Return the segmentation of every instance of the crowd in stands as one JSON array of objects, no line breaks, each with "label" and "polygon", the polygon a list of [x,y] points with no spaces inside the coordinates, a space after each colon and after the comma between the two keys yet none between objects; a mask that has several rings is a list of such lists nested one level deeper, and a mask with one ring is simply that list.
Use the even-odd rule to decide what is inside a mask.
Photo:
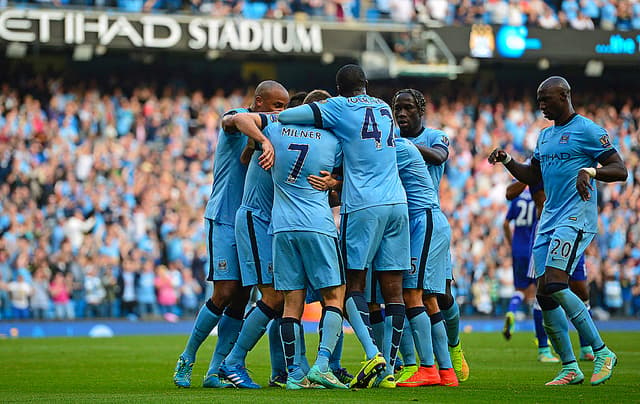
[{"label": "crowd in stands", "polygon": [[[78,85],[35,76],[31,80],[0,84],[0,318],[66,319],[99,316],[119,317],[188,316],[211,294],[211,284],[203,281],[209,268],[202,213],[211,189],[213,162],[221,114],[230,108],[250,104],[252,88],[211,94],[174,87],[157,88],[141,85],[131,91],[100,89],[87,80]],[[441,188],[442,207],[452,226],[452,253],[456,294],[465,315],[480,313],[499,315],[513,292],[510,253],[501,228],[507,209],[505,190],[511,179],[504,169],[489,165],[486,158],[492,148],[500,143],[522,158],[531,154],[539,130],[548,124],[536,109],[531,94],[516,95],[503,89],[481,92],[462,87],[453,93],[430,86],[426,125],[443,129],[451,138],[451,153]],[[617,93],[581,94],[577,89],[574,101],[579,111],[607,129],[631,173],[626,183],[599,186],[600,234],[587,252],[587,269],[592,289],[592,305],[620,315],[640,315],[640,103]],[[375,87],[369,92],[390,101],[394,88]]]},{"label": "crowd in stands", "polygon": [[[300,19],[315,18],[340,21],[362,20],[372,22],[390,21],[404,23],[418,23],[454,25],[479,23],[536,26],[548,29],[571,28],[581,30],[592,30],[596,28],[625,30],[640,29],[640,0],[426,0],[235,0],[36,0],[33,4],[53,6],[98,7],[130,12],[179,12],[211,15],[215,17],[238,16],[251,19],[268,18],[293,18]],[[29,0],[13,0],[17,4],[29,3]],[[7,5],[7,0],[0,0],[0,8]]]}]

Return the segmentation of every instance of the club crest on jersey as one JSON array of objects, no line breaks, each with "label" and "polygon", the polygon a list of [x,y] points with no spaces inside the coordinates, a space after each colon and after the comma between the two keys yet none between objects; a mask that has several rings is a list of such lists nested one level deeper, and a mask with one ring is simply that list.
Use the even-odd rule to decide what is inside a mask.
[{"label": "club crest on jersey", "polygon": [[607,133],[599,138],[599,140],[603,148],[606,148],[611,147],[610,139]]},{"label": "club crest on jersey", "polygon": [[562,134],[559,143],[560,144],[567,144],[569,141],[569,135],[567,134],[563,135]]},{"label": "club crest on jersey", "polygon": [[447,136],[443,135],[442,137],[441,135],[441,139],[442,143],[443,143],[448,147],[450,145],[449,140]]},{"label": "club crest on jersey", "polygon": [[222,271],[226,271],[227,269],[227,260],[222,259],[224,260],[218,260],[218,270]]}]

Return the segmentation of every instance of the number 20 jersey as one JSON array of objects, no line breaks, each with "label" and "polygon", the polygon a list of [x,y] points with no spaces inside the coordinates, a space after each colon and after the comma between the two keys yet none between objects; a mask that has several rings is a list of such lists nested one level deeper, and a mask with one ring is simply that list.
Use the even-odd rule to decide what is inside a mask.
[{"label": "number 20 jersey", "polygon": [[319,175],[320,171],[332,172],[334,168],[342,163],[341,148],[338,140],[331,132],[310,126],[294,125],[284,125],[275,121],[262,130],[270,140],[275,150],[275,161],[271,171],[274,183],[274,199],[272,215],[273,233],[288,231],[312,231],[336,237],[337,233],[333,217],[328,201],[328,191],[320,191],[313,188],[306,179],[310,175]]},{"label": "number 20 jersey", "polygon": [[397,167],[394,137],[394,126],[391,108],[382,100],[364,94],[348,98],[340,96],[310,104],[314,114],[316,127],[331,129],[342,143],[344,158],[344,178],[341,213],[346,213],[374,206],[402,203],[407,203],[406,195],[401,183]]}]

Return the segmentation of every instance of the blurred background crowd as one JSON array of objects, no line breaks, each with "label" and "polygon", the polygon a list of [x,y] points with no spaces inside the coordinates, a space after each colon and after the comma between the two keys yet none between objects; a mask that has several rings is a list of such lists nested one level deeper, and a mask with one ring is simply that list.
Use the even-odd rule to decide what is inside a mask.
[{"label": "blurred background crowd", "polygon": [[418,23],[447,25],[480,23],[536,26],[548,29],[571,28],[581,30],[592,30],[596,28],[625,30],[640,29],[640,0],[425,0],[144,0],[16,0],[9,2],[0,0],[0,7],[9,5],[30,5],[76,7],[84,8],[91,7],[129,12],[180,12],[210,15],[214,17],[239,16],[252,19],[267,18],[294,18],[300,20],[311,18],[339,21],[361,20],[368,21],[391,21],[403,23],[418,22]]},{"label": "blurred background crowd", "polygon": [[[202,215],[211,189],[213,163],[221,114],[230,108],[250,105],[253,87],[211,91],[189,90],[179,85],[156,86],[139,84],[129,89],[100,87],[92,80],[72,82],[35,75],[30,78],[0,85],[0,318],[45,318],[190,316],[212,292],[204,279],[209,268]],[[513,291],[510,252],[501,229],[508,206],[504,192],[511,179],[502,167],[491,167],[485,159],[494,145],[504,145],[521,158],[530,156],[540,129],[548,125],[534,105],[534,90],[492,83],[480,88],[449,81],[420,88],[429,98],[425,124],[445,130],[451,140],[451,151],[441,189],[442,206],[452,225],[452,252],[456,294],[464,314],[501,315]],[[630,171],[627,183],[599,185],[600,233],[587,252],[587,265],[593,307],[605,314],[640,316],[640,102],[624,93],[574,87],[574,102],[578,111],[607,129]],[[370,93],[389,101],[399,86],[373,84]]]}]

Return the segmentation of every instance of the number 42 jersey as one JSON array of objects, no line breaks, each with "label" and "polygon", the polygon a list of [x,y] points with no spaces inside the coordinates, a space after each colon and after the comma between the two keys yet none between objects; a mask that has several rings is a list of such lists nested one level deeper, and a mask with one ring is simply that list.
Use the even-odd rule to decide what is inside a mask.
[{"label": "number 42 jersey", "polygon": [[393,119],[390,107],[382,100],[363,94],[352,97],[344,97],[340,96],[283,111],[279,117],[281,123],[314,123],[317,128],[330,129],[341,142],[344,156],[344,180],[342,198],[342,214],[370,207],[408,202],[400,180],[396,160]]},{"label": "number 42 jersey", "polygon": [[320,171],[332,172],[335,167],[342,164],[342,155],[339,141],[331,132],[310,126],[296,125],[284,125],[275,121],[277,116],[269,115],[270,124],[263,129],[263,133],[269,138],[275,150],[275,161],[271,170],[274,183],[274,199],[272,215],[273,233],[288,231],[312,231],[336,237],[337,233],[333,217],[328,201],[328,191],[320,191],[313,188],[306,179],[310,175],[319,175]]}]

